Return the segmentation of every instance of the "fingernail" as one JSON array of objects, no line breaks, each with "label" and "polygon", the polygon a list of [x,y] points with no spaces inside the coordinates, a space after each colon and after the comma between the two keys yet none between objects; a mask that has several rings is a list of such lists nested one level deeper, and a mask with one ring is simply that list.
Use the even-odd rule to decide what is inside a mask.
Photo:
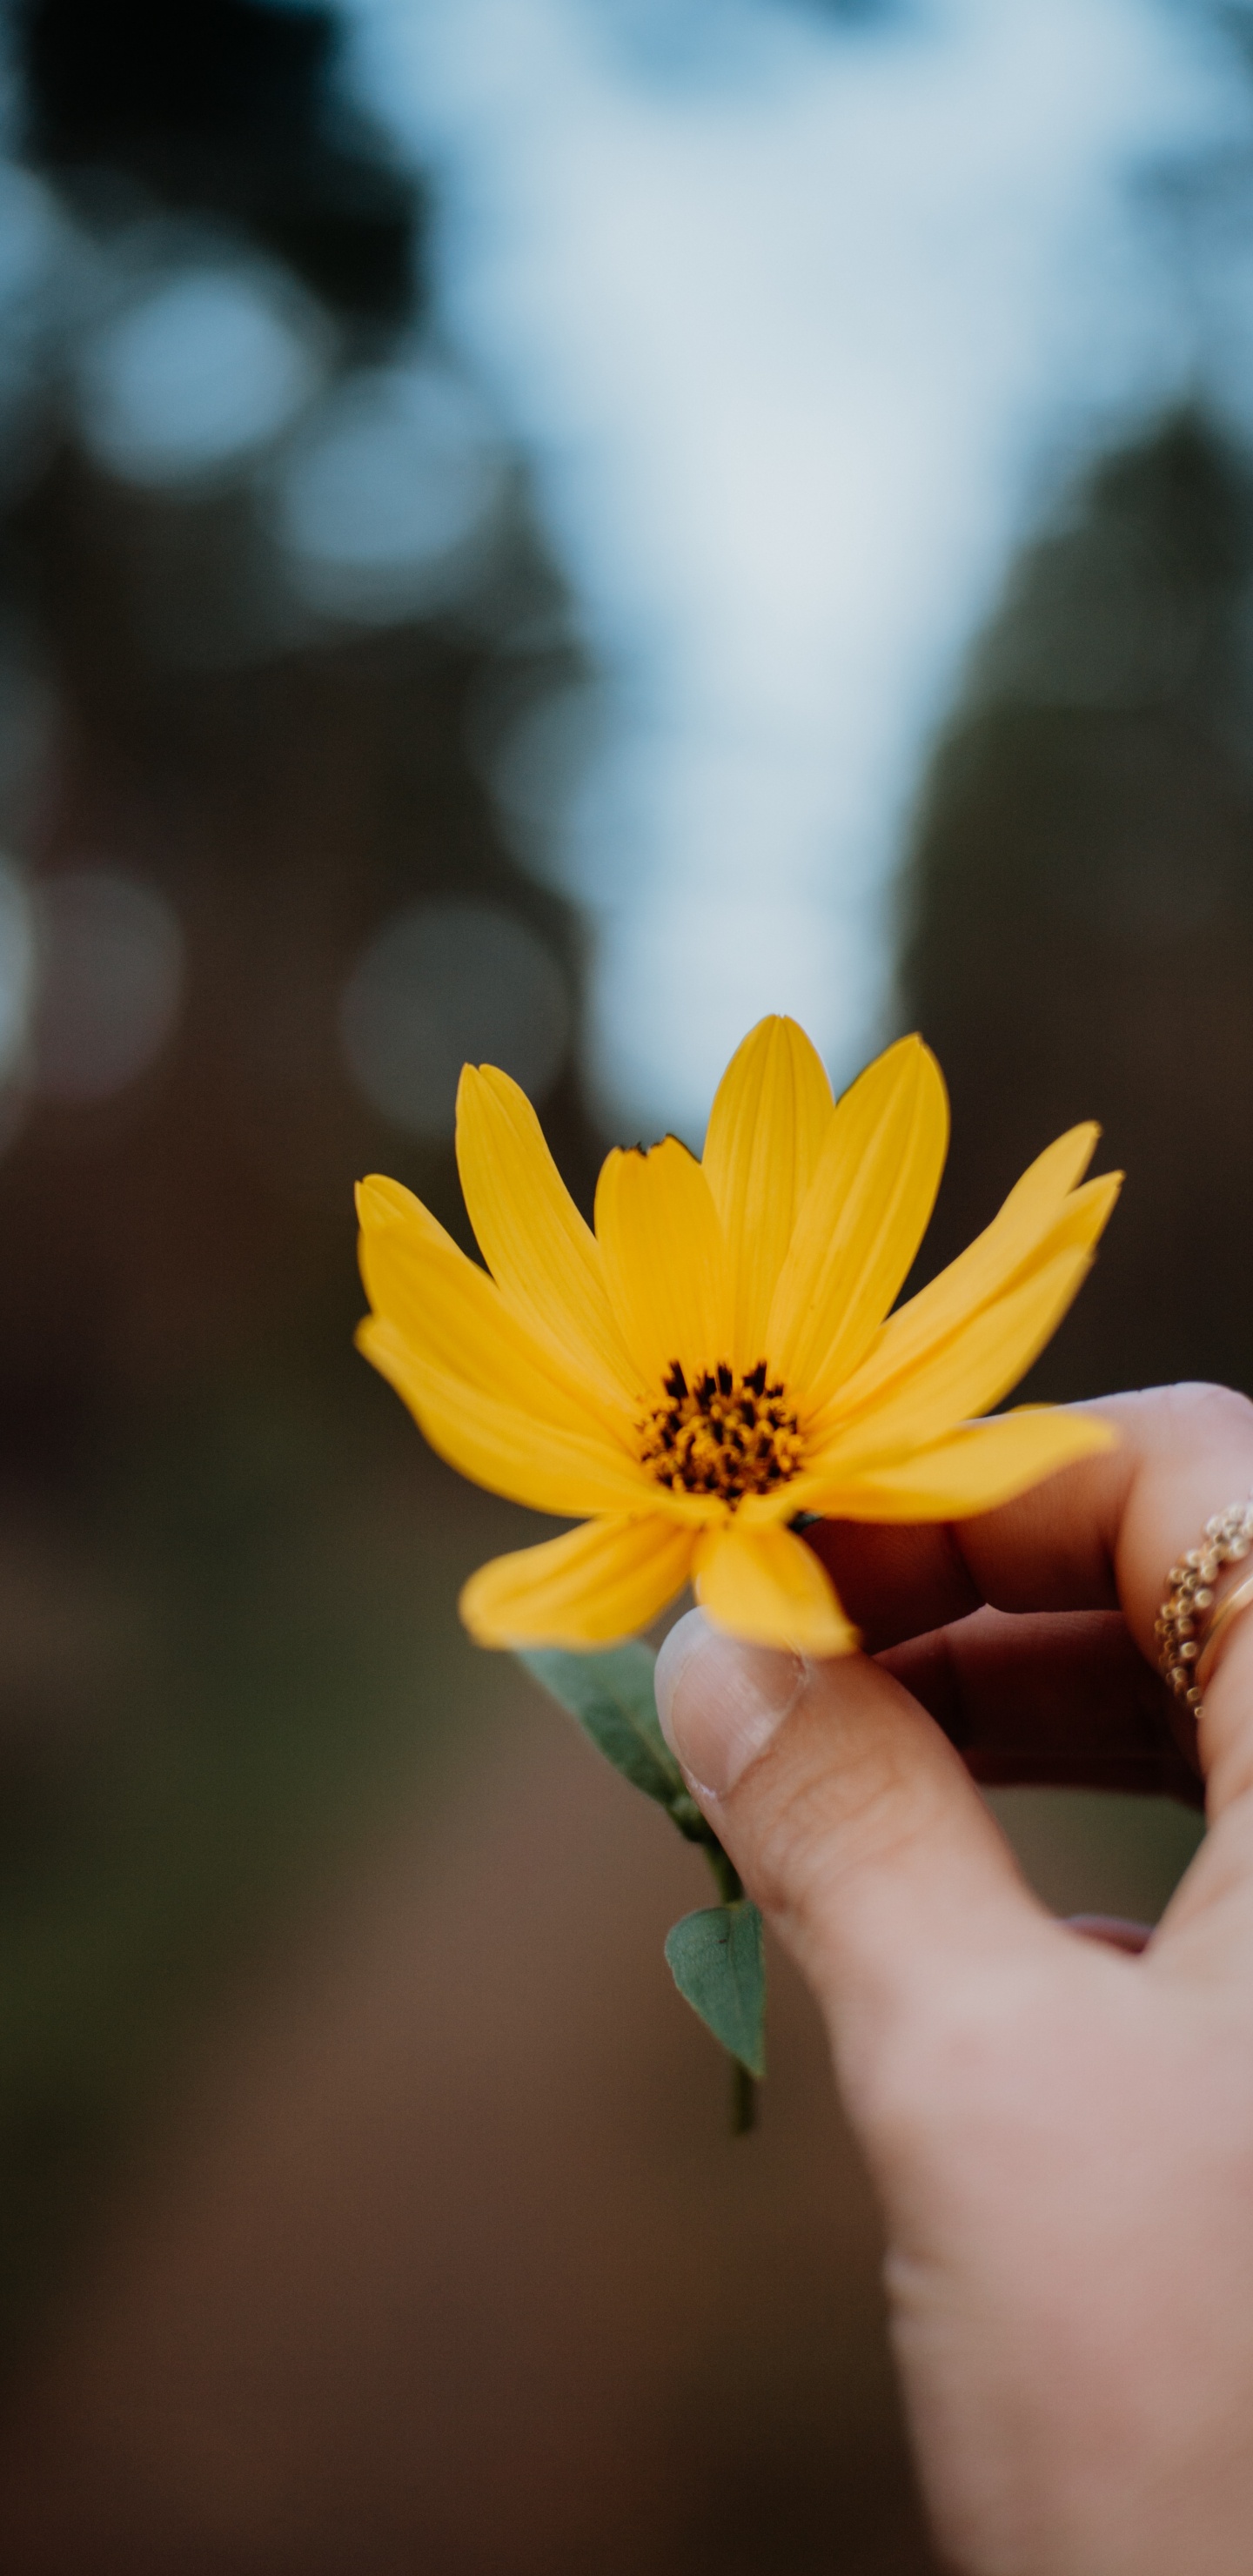
[{"label": "fingernail", "polygon": [[1068,1926],[1089,1938],[1135,1955],[1143,1953],[1152,1938],[1152,1927],[1128,1919],[1095,1914],[1087,1914],[1064,1918]]},{"label": "fingernail", "polygon": [[655,1684],[659,1720],[666,1739],[694,1789],[708,1798],[724,1798],[766,1747],[803,1692],[807,1669],[799,1656],[740,1643],[712,1627],[702,1611],[694,1610],[678,1622],[663,1644],[656,1667]]}]

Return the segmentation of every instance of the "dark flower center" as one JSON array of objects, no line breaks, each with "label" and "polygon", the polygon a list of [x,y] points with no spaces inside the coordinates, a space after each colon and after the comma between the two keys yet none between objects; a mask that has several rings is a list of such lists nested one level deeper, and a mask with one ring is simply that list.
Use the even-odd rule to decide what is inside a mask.
[{"label": "dark flower center", "polygon": [[664,1486],[696,1495],[711,1495],[733,1504],[748,1494],[764,1493],[797,1475],[803,1456],[797,1417],[780,1382],[768,1383],[767,1364],[761,1360],[751,1372],[738,1376],[725,1363],[699,1377],[690,1389],[680,1363],[673,1363],[664,1381],[668,1401],[651,1409],[640,1424],[642,1461]]}]

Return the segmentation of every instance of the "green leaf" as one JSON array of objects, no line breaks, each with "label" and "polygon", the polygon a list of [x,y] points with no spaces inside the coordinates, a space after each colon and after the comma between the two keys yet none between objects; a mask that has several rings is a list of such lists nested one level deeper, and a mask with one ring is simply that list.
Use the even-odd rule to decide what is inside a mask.
[{"label": "green leaf", "polygon": [[746,1898],[736,1903],[692,1912],[674,1926],[665,1943],[665,1956],[681,1993],[728,2052],[756,2079],[765,2076],[764,2028],[766,1989],[762,1918],[756,1905]]},{"label": "green leaf", "polygon": [[654,1684],[655,1657],[645,1645],[635,1641],[611,1650],[582,1654],[553,1649],[520,1652],[518,1660],[580,1724],[605,1757],[636,1787],[663,1806],[686,1834],[703,1839],[707,1831],[660,1729],[656,1711]]}]

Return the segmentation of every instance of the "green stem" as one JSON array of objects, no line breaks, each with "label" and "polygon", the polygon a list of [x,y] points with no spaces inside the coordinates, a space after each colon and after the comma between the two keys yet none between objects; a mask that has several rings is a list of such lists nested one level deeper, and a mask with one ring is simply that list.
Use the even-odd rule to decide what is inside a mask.
[{"label": "green stem", "polygon": [[[757,2082],[747,2068],[737,2059],[731,2059],[730,2131],[733,2138],[751,2133],[757,2125]],[[743,1902],[744,1890],[739,1875],[722,1846],[712,1837],[705,1845],[706,1856],[722,1903],[728,1906]]]},{"label": "green stem", "polygon": [[729,1905],[742,1901],[744,1894],[742,1881],[722,1846],[713,1839],[703,1845],[722,1903]]},{"label": "green stem", "polygon": [[757,2085],[755,2079],[737,2058],[731,2066],[730,2131],[733,2137],[748,2134],[755,2129],[757,2118]]}]

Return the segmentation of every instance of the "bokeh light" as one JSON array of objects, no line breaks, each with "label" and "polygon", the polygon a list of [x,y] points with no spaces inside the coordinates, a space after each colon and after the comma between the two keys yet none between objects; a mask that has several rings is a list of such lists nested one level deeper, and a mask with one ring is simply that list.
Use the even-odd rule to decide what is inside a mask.
[{"label": "bokeh light", "polygon": [[402,618],[448,602],[472,578],[482,540],[502,491],[500,442],[472,388],[448,366],[431,359],[360,372],[330,393],[284,461],[275,482],[274,519],[297,593],[311,606],[331,614],[368,621]]},{"label": "bokeh light", "polygon": [[49,1099],[82,1103],[106,1099],[131,1084],[154,1063],[169,1041],[177,1021],[183,981],[183,941],[175,913],[161,892],[104,866],[69,869],[39,884],[35,896],[36,976],[29,1079],[33,1090]]},{"label": "bokeh light", "polygon": [[521,705],[496,709],[489,703],[471,729],[471,744],[492,794],[511,848],[530,874],[570,894],[587,894],[586,831],[579,828],[579,797],[604,769],[600,759],[611,724],[598,685],[584,681],[533,694]]},{"label": "bokeh light", "polygon": [[569,992],[562,970],[547,944],[519,918],[491,905],[431,901],[406,910],[376,933],[356,965],[344,992],[340,1021],[346,1061],[363,1093],[386,1118],[420,1136],[438,1140],[452,1135],[458,1078],[464,1063],[492,1062],[508,1073],[534,1098],[542,1098],[555,1079],[567,1049],[571,1022]]},{"label": "bokeh light", "polygon": [[308,403],[322,374],[317,336],[291,282],[258,263],[217,257],[147,279],[84,344],[78,366],[81,435],[92,456],[111,473],[140,484],[175,485],[232,470],[270,444]]}]

